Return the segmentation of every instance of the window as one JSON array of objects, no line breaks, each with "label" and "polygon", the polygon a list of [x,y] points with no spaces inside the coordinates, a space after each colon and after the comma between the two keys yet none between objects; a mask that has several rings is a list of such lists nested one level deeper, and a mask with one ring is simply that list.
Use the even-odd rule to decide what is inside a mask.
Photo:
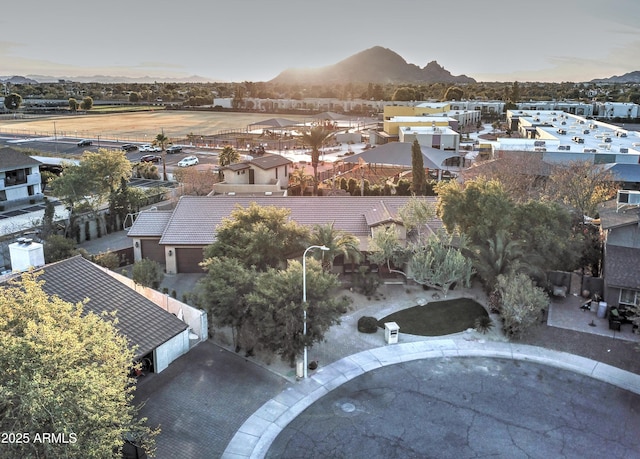
[{"label": "window", "polygon": [[621,289],[620,292],[619,304],[630,305],[640,305],[640,292],[633,290]]}]

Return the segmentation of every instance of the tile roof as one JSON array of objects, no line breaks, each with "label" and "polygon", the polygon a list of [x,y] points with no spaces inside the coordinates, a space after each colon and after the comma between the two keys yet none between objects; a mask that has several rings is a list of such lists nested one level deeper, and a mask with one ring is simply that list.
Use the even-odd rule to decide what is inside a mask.
[{"label": "tile roof", "polygon": [[640,265],[637,260],[640,260],[640,249],[620,246],[616,246],[608,244],[605,251],[605,263],[604,276],[608,285],[614,287],[640,290]]},{"label": "tile roof", "polygon": [[[386,219],[387,213],[394,216],[398,209],[411,198],[407,196],[376,197],[372,196],[358,197],[346,196],[324,197],[227,196],[182,196],[159,242],[164,245],[208,245],[215,241],[215,230],[224,217],[228,217],[236,206],[248,207],[253,201],[262,206],[272,206],[288,208],[291,212],[290,218],[300,224],[311,227],[317,224],[333,222],[336,229],[347,231],[357,237],[367,237],[370,233],[370,223],[378,224]],[[429,224],[434,228],[442,226],[440,220],[435,220]],[[426,197],[435,204],[436,197]]]},{"label": "tile roof", "polygon": [[236,171],[250,168],[249,163],[245,161],[245,162],[234,163],[227,166],[221,167],[222,170],[229,170]]},{"label": "tile roof", "polygon": [[84,310],[97,313],[117,311],[118,322],[115,326],[127,339],[131,346],[135,348],[135,357],[141,357],[185,330],[188,326],[172,314],[164,310],[146,298],[108,274],[100,267],[79,256],[41,267],[42,274],[39,278],[44,281],[43,290],[50,295],[55,295],[68,302],[76,303],[89,298]]},{"label": "tile roof", "polygon": [[284,165],[293,164],[293,162],[287,158],[283,156],[272,154],[267,154],[255,158],[250,161],[250,164],[254,165],[264,170],[275,168]]},{"label": "tile roof", "polygon": [[0,150],[0,170],[10,170],[22,167],[28,167],[41,164],[40,162],[32,158],[32,157],[10,147],[6,147],[1,149]]},{"label": "tile roof", "polygon": [[144,211],[139,213],[134,223],[128,233],[128,237],[160,237],[162,234],[173,212],[174,211]]}]

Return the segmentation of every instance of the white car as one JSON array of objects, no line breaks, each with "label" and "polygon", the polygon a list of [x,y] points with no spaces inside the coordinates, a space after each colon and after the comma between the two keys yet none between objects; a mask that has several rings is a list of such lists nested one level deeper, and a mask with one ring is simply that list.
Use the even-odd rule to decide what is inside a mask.
[{"label": "white car", "polygon": [[180,167],[185,167],[195,165],[196,165],[200,162],[196,156],[188,156],[179,161],[177,165]]},{"label": "white car", "polygon": [[152,149],[151,145],[145,144],[138,146],[138,150],[141,152],[151,152],[152,150]]}]

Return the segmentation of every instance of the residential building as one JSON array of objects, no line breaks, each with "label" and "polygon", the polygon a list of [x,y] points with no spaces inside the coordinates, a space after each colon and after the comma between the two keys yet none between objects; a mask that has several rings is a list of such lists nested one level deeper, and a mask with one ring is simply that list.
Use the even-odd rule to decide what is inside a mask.
[{"label": "residential building", "polygon": [[604,280],[604,300],[610,305],[640,305],[640,191],[619,191],[615,202],[609,202],[600,209],[600,222],[602,235],[604,243],[603,270],[602,276]]},{"label": "residential building", "polygon": [[[368,250],[368,240],[375,228],[398,220],[398,209],[411,198],[407,196],[377,196],[353,197],[349,196],[319,197],[232,196],[226,195],[217,196],[182,196],[174,210],[168,215],[164,212],[142,212],[135,221],[128,234],[134,244],[134,259],[139,260],[153,253],[159,262],[165,264],[167,274],[203,272],[199,264],[203,259],[203,249],[215,241],[216,229],[223,219],[229,217],[236,206],[248,207],[252,202],[262,206],[273,206],[290,210],[290,219],[310,228],[317,224],[333,223],[336,229],[346,231],[358,238],[360,249],[365,252]],[[434,231],[442,227],[441,220],[435,219],[429,222],[429,230]],[[399,234],[402,238],[405,232],[398,228]],[[336,260],[336,266],[340,269],[340,260]],[[435,198],[425,198],[431,200],[435,204]]]},{"label": "residential building", "polygon": [[32,200],[38,200],[42,199],[41,177],[39,170],[40,162],[27,155],[12,148],[8,147],[0,149],[0,206],[7,207],[26,203]]},{"label": "residential building", "polygon": [[207,329],[200,330],[200,335],[192,336],[186,323],[148,299],[133,288],[118,280],[115,273],[111,273],[106,269],[94,264],[80,256],[47,265],[36,270],[40,273],[39,280],[43,281],[43,290],[49,295],[55,295],[65,301],[75,304],[88,300],[84,308],[84,312],[91,312],[97,315],[116,313],[117,321],[114,326],[127,340],[133,351],[136,360],[147,359],[152,363],[154,372],[161,372],[174,360],[189,350],[192,337],[194,342],[207,338]]},{"label": "residential building", "polygon": [[237,193],[278,193],[282,194],[288,188],[289,176],[292,169],[293,162],[283,156],[272,154],[263,154],[255,158],[223,167],[220,169],[224,176],[224,181],[214,184],[214,192],[220,194]]}]

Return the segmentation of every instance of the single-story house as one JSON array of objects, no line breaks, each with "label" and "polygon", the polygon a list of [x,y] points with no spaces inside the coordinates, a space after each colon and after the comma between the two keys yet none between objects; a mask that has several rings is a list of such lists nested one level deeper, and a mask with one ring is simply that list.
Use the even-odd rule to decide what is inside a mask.
[{"label": "single-story house", "polygon": [[220,169],[224,177],[224,181],[214,184],[214,193],[277,193],[287,189],[293,162],[287,158],[283,156],[272,154],[264,154],[250,160],[237,163],[231,164]]},{"label": "single-story house", "polygon": [[[161,212],[144,212],[139,215],[129,231],[128,236],[132,238],[135,260],[143,259],[144,253],[165,254],[164,263],[167,274],[203,272],[199,264],[203,259],[203,249],[215,241],[216,229],[223,219],[230,216],[236,206],[247,207],[253,203],[263,206],[273,206],[290,209],[290,218],[300,224],[310,227],[319,224],[333,223],[336,229],[343,230],[359,238],[361,251],[367,251],[369,238],[377,228],[388,225],[395,225],[401,239],[406,236],[398,216],[398,210],[411,198],[407,196],[373,196],[355,197],[349,196],[315,197],[236,196],[221,195],[217,196],[182,196],[169,218]],[[442,222],[435,218],[428,225],[432,232],[442,227]],[[435,204],[436,198],[426,197]],[[153,243],[158,245],[152,248]]]},{"label": "single-story house", "polygon": [[136,360],[147,358],[153,363],[152,371],[161,372],[173,361],[188,351],[190,346],[189,328],[187,324],[112,276],[103,268],[79,256],[72,258],[50,264],[38,269],[41,273],[39,279],[44,281],[43,290],[50,295],[55,295],[67,302],[76,303],[89,299],[83,310],[97,314],[116,312],[118,323],[114,326],[127,340],[134,352]]}]

